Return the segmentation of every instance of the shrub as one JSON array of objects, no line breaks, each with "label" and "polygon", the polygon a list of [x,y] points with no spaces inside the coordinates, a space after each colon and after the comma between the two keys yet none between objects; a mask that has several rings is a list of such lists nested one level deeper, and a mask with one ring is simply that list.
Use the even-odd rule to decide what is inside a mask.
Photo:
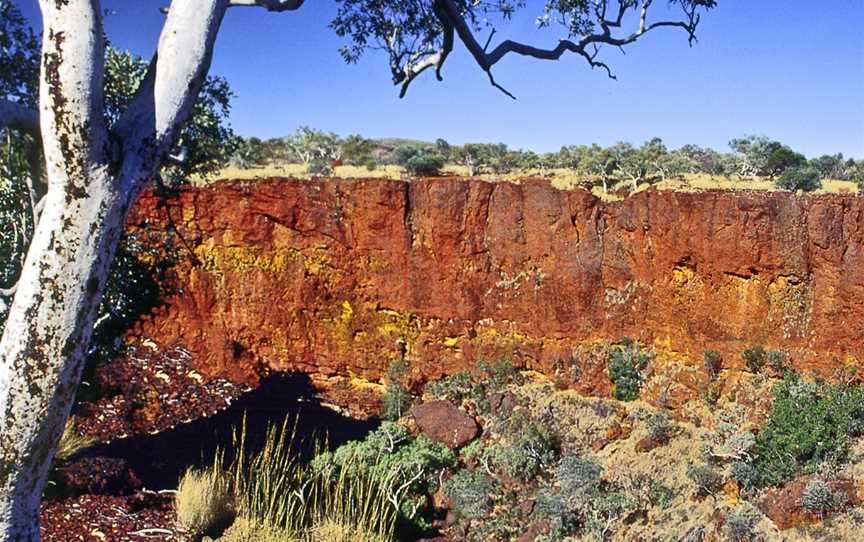
[{"label": "shrub", "polygon": [[810,192],[818,189],[822,187],[822,182],[821,177],[818,171],[811,167],[794,167],[786,169],[780,177],[774,182],[777,187],[785,190],[794,191],[800,190],[806,192]]},{"label": "shrub", "polygon": [[557,471],[557,480],[562,490],[568,494],[579,492],[588,493],[594,493],[600,489],[601,483],[602,468],[595,460],[571,456],[562,459],[559,464]]},{"label": "shrub", "polygon": [[185,472],[179,483],[174,502],[177,522],[184,531],[194,536],[208,535],[215,536],[231,524],[235,517],[234,502],[230,478],[222,468],[221,458],[217,458],[211,466],[203,470],[190,469]]},{"label": "shrub", "polygon": [[728,539],[732,542],[743,542],[752,540],[754,537],[754,530],[762,516],[758,509],[749,503],[745,503],[738,506],[727,518],[724,527],[724,531]]},{"label": "shrub", "polygon": [[391,362],[388,368],[388,381],[382,401],[383,410],[382,417],[387,420],[395,421],[402,417],[410,406],[411,396],[403,386],[402,380],[408,371],[408,366],[406,362],[400,358]]},{"label": "shrub", "polygon": [[810,513],[820,517],[822,517],[838,506],[840,499],[834,492],[828,483],[820,479],[814,479],[808,483],[802,493],[801,500],[801,506]]},{"label": "shrub", "polygon": [[499,390],[515,380],[518,375],[518,372],[511,360],[505,358],[501,358],[493,364],[483,361],[478,362],[477,367],[478,371],[482,374],[484,382],[489,389],[494,390]]},{"label": "shrub", "polygon": [[478,386],[473,382],[470,374],[466,371],[455,374],[427,384],[425,389],[427,393],[437,398],[446,400],[458,405],[466,399],[482,395],[482,391],[478,390]]},{"label": "shrub", "polygon": [[533,478],[552,464],[558,455],[558,443],[554,435],[543,425],[532,419],[523,412],[516,411],[510,418],[505,428],[508,445],[497,447],[493,452],[493,462],[511,477],[527,481]]},{"label": "shrub", "polygon": [[760,486],[758,470],[757,471],[752,462],[744,461],[735,461],[730,468],[730,477],[740,485],[744,489],[753,489]]},{"label": "shrub", "polygon": [[646,368],[651,358],[650,354],[642,351],[637,343],[625,338],[619,344],[614,346],[610,355],[608,370],[608,375],[614,386],[613,396],[618,400],[627,401],[635,400],[638,396],[643,383],[642,371]]},{"label": "shrub", "polygon": [[696,487],[696,496],[703,497],[714,494],[722,485],[723,480],[720,474],[712,467],[706,464],[690,464],[687,470],[687,474]]},{"label": "shrub", "polygon": [[662,509],[666,509],[670,507],[676,496],[675,491],[657,480],[651,482],[649,493],[649,499],[651,504],[659,507]]},{"label": "shrub", "polygon": [[383,422],[379,428],[367,435],[365,439],[346,443],[333,452],[322,453],[313,459],[312,468],[318,472],[326,472],[335,469],[346,469],[360,477],[385,478],[391,481],[394,487],[402,487],[401,512],[409,527],[420,532],[428,527],[430,519],[425,516],[426,511],[423,505],[427,494],[434,493],[438,488],[440,472],[456,466],[457,456],[441,443],[433,442],[424,435],[413,438],[405,427],[392,422]]},{"label": "shrub", "polygon": [[703,353],[704,364],[707,372],[711,380],[714,380],[718,375],[721,369],[722,360],[720,354],[715,350],[705,350]]},{"label": "shrub", "polygon": [[553,540],[561,540],[571,535],[576,534],[581,526],[580,514],[570,506],[567,501],[573,499],[567,499],[559,492],[547,489],[539,493],[536,502],[536,509],[538,514],[543,517],[548,519],[549,523],[549,531],[548,536]]},{"label": "shrub", "polygon": [[676,429],[669,417],[665,412],[657,412],[650,415],[647,420],[647,426],[650,436],[657,441],[668,441],[672,436]]},{"label": "shrub", "polygon": [[753,373],[759,373],[765,364],[767,355],[765,348],[761,345],[753,346],[746,349],[742,352],[742,356],[748,369]]},{"label": "shrub", "polygon": [[382,418],[386,420],[394,421],[400,418],[404,415],[411,403],[411,396],[403,387],[399,382],[390,382],[387,386],[382,401]]},{"label": "shrub", "polygon": [[322,158],[316,158],[309,162],[306,168],[306,173],[313,177],[328,176],[332,174],[332,164],[328,159]]},{"label": "shrub", "polygon": [[460,470],[444,483],[443,489],[446,496],[450,499],[457,511],[465,517],[472,518],[482,516],[491,510],[492,504],[491,496],[496,488],[495,482],[485,474],[479,471]]},{"label": "shrub", "polygon": [[776,373],[781,375],[788,369],[787,364],[786,357],[783,352],[775,350],[767,351],[766,359],[767,365]]},{"label": "shrub", "polygon": [[561,460],[557,469],[556,478],[560,489],[556,490],[547,489],[540,493],[537,502],[537,508],[541,515],[549,519],[551,539],[558,540],[574,534],[583,529],[601,540],[608,539],[611,533],[610,528],[613,522],[640,507],[639,500],[635,498],[625,489],[617,485],[610,484],[602,480],[602,467],[592,459],[570,456]]},{"label": "shrub", "polygon": [[394,154],[394,158],[397,164],[403,167],[409,175],[416,176],[436,176],[440,174],[440,170],[444,166],[445,158],[433,150],[419,145],[403,145],[395,149]]},{"label": "shrub", "polygon": [[756,439],[757,456],[754,461],[758,484],[762,486],[778,484],[792,478],[802,470],[815,471],[823,464],[836,462],[844,456],[851,437],[860,435],[864,426],[864,387],[841,384],[831,385],[804,381],[794,374],[788,374],[773,390],[774,402],[766,424],[760,431]]}]

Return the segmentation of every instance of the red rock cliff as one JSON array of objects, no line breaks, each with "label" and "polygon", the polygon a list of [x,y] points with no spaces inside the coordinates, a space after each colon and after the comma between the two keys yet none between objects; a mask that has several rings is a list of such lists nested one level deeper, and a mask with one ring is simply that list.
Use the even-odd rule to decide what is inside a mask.
[{"label": "red rock cliff", "polygon": [[251,378],[262,368],[378,378],[392,358],[404,352],[416,375],[429,379],[472,365],[477,360],[508,356],[530,367],[547,368],[572,355],[573,347],[601,338],[633,337],[684,358],[700,358],[704,348],[718,349],[731,366],[740,365],[740,350],[757,342],[787,351],[799,368],[815,368],[827,373],[864,356],[864,199],[853,195],[797,196],[781,193],[719,191],[692,193],[648,190],[619,202],[603,202],[584,191],[560,191],[537,179],[517,184],[458,179],[430,179],[410,183],[379,179],[303,181],[274,179],[251,183],[223,182],[204,189],[188,189],[165,203],[145,193],[130,219],[130,230],[165,231],[169,214],[187,250],[175,267],[177,292],[165,300],[165,305],[142,321],[135,333],[167,344],[178,341],[191,350],[203,371]]}]

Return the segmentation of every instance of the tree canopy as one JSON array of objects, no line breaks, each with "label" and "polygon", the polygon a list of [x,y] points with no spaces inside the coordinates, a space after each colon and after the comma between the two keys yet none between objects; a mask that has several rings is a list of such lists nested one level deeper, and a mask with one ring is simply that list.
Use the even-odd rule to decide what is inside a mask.
[{"label": "tree canopy", "polygon": [[[372,2],[365,0],[339,0],[339,9],[331,25],[339,36],[348,38],[349,43],[341,48],[342,57],[349,63],[355,62],[368,50],[385,50],[388,54],[393,83],[400,86],[403,97],[412,80],[428,69],[434,69],[437,78],[442,80],[442,69],[454,46],[454,37],[458,36],[478,65],[488,75],[490,83],[512,97],[507,90],[496,82],[492,73],[492,67],[510,53],[546,60],[556,60],[567,53],[583,57],[590,67],[604,70],[609,77],[615,77],[609,65],[601,59],[602,45],[621,48],[633,43],[650,31],[661,28],[672,28],[684,31],[691,44],[696,40],[696,32],[703,12],[716,6],[716,0],[668,0],[666,8],[654,0],[546,0],[541,10],[533,14],[538,28],[557,27],[565,36],[549,49],[511,40],[503,40],[492,48],[496,23],[504,22],[530,8],[525,0],[387,0]],[[475,36],[482,32],[489,32],[484,46]],[[661,17],[654,15],[662,10]]]}]

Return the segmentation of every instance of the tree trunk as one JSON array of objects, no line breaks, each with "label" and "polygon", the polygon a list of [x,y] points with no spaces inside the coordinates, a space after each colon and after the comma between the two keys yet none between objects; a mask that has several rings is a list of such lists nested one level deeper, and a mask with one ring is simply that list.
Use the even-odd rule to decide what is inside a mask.
[{"label": "tree trunk", "polygon": [[46,202],[30,246],[0,345],[0,542],[38,542],[39,503],[56,447],[72,406],[110,264],[120,238],[126,214],[146,181],[154,174],[169,151],[180,125],[186,120],[209,68],[213,46],[228,0],[204,0],[171,3],[155,58],[131,105],[115,126],[115,134],[109,138],[103,114],[103,36],[99,0],[40,0],[44,24],[39,116],[48,182]]},{"label": "tree trunk", "polygon": [[111,259],[119,239],[126,208],[113,189],[114,184],[106,171],[94,171],[86,191],[51,191],[31,245],[0,347],[0,512],[0,541],[37,541],[39,502],[56,447],[73,402]]}]

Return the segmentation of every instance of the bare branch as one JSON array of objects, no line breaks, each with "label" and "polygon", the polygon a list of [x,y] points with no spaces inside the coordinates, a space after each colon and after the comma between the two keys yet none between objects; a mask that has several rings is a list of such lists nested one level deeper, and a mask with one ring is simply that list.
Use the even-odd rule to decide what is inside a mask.
[{"label": "bare branch", "polygon": [[295,10],[301,7],[305,0],[230,0],[229,7],[262,7],[271,12],[278,12]]},{"label": "bare branch", "polygon": [[200,2],[171,2],[156,53],[134,99],[116,125],[115,131],[122,141],[124,161],[121,174],[124,190],[138,190],[153,176],[162,162],[168,158],[179,128],[189,116],[193,102],[204,82],[211,62],[213,46],[227,5],[223,0],[204,0]]},{"label": "bare branch", "polygon": [[427,69],[434,66],[437,80],[443,80],[441,70],[448,56],[452,51],[454,40],[454,28],[449,18],[440,8],[439,3],[435,1],[434,8],[436,15],[444,28],[442,46],[440,50],[427,56],[422,60],[415,64],[409,62],[404,69],[404,77],[399,97],[404,98],[410,84],[413,80]]},{"label": "bare branch", "polygon": [[605,0],[595,6],[595,10],[602,32],[583,36],[579,40],[561,39],[554,48],[545,49],[510,40],[504,41],[488,53],[489,41],[482,47],[474,36],[472,30],[453,0],[435,0],[444,16],[455,29],[460,38],[481,68],[489,74],[491,84],[512,98],[512,95],[496,83],[491,73],[492,67],[504,57],[512,53],[544,60],[558,60],[565,53],[569,52],[583,57],[592,68],[599,68],[605,71],[610,78],[616,79],[608,65],[597,58],[601,45],[610,45],[621,48],[636,41],[643,35],[655,29],[666,27],[681,28],[687,32],[691,44],[696,38],[695,34],[700,18],[697,12],[698,5],[684,5],[685,20],[677,21],[660,21],[649,24],[648,17],[653,0],[642,0],[639,10],[639,19],[638,28],[631,34],[617,37],[612,34],[612,29],[620,28],[626,11],[640,4],[634,0],[619,0],[617,13],[614,19],[607,19],[607,1]]},{"label": "bare branch", "polygon": [[6,100],[0,100],[0,130],[7,127],[28,133],[36,137],[40,135],[39,116],[38,111],[25,107],[19,103]]}]

